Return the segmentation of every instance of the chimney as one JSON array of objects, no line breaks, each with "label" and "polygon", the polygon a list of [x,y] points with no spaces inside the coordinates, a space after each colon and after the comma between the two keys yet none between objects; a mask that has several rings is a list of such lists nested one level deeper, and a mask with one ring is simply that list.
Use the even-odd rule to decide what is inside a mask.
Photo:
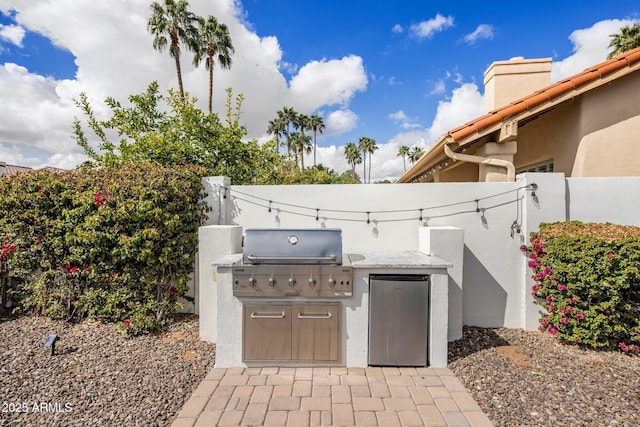
[{"label": "chimney", "polygon": [[487,69],[484,75],[484,79],[485,91],[484,95],[486,112],[492,111],[530,94],[551,84],[551,58],[529,59],[524,59],[524,57],[514,57],[507,61],[496,61]]}]

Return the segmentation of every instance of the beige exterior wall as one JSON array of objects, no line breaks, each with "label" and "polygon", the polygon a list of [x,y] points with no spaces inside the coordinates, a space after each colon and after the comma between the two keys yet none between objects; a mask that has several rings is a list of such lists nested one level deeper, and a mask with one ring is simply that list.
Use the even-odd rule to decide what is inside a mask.
[{"label": "beige exterior wall", "polygon": [[640,73],[636,73],[620,78],[608,85],[603,86],[558,106],[554,110],[543,115],[519,128],[518,145],[518,152],[514,158],[514,164],[517,169],[550,160],[554,161],[554,171],[564,173],[568,177],[623,176],[640,176],[640,103],[635,95],[640,87]]},{"label": "beige exterior wall", "polygon": [[[522,168],[552,160],[554,164],[554,171],[563,173],[568,177],[633,176],[640,176],[640,103],[637,96],[640,86],[640,72],[635,72],[556,106],[550,111],[520,126],[518,130],[517,149],[513,162],[516,169]],[[464,167],[460,166],[439,173],[439,181],[443,182],[478,181],[478,165],[468,165]]]},{"label": "beige exterior wall", "polygon": [[521,57],[517,57],[506,61],[496,61],[487,69],[484,75],[484,80],[485,92],[484,96],[486,112],[494,110],[530,94],[535,91],[550,85],[551,67],[551,58],[533,59],[525,59]]}]

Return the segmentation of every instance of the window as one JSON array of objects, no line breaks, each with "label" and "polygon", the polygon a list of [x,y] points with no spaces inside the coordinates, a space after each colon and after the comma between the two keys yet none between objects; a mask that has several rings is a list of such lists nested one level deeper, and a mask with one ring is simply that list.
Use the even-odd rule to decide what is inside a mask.
[{"label": "window", "polygon": [[540,163],[517,169],[516,174],[528,172],[549,172],[549,173],[554,171],[554,165],[553,160]]}]

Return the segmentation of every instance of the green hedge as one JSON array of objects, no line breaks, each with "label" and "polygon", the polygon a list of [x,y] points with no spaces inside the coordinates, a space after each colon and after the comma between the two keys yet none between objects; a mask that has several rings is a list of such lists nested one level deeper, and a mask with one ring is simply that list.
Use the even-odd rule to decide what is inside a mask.
[{"label": "green hedge", "polygon": [[204,173],[202,168],[184,164],[172,168],[149,164],[140,164],[118,169],[81,169],[64,173],[38,172],[0,180],[0,239],[3,243],[3,255],[9,260],[12,298],[18,302],[18,308],[54,318],[76,320],[88,317],[111,321],[120,321],[128,334],[136,334],[161,327],[178,308],[178,297],[185,295],[193,268],[197,243],[197,230],[205,217],[201,177]]},{"label": "green hedge", "polygon": [[548,312],[540,318],[540,329],[553,335],[560,341],[581,344],[593,348],[618,348],[625,353],[640,353],[640,227],[623,226],[611,224],[585,224],[575,221],[540,225],[540,232],[531,234],[530,245],[521,247],[529,257],[528,265],[532,269],[535,282],[532,291],[537,303]]}]

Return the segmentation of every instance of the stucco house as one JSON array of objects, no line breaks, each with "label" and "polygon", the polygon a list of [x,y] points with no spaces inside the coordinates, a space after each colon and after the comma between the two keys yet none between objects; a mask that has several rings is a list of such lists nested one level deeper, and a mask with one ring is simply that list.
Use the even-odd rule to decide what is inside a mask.
[{"label": "stucco house", "polygon": [[[28,167],[6,164],[6,162],[0,162],[0,177],[10,177],[32,172],[35,170]],[[43,170],[51,172],[61,172],[66,170],[50,166],[46,166],[38,170]]]},{"label": "stucco house", "polygon": [[486,114],[446,133],[416,162],[398,179],[398,183],[421,182],[460,182],[513,181],[515,173],[524,172],[562,172],[568,177],[640,176],[640,47],[598,64],[580,73],[551,84],[551,58],[529,59],[517,57],[507,61],[495,61],[486,71],[484,77]]}]

